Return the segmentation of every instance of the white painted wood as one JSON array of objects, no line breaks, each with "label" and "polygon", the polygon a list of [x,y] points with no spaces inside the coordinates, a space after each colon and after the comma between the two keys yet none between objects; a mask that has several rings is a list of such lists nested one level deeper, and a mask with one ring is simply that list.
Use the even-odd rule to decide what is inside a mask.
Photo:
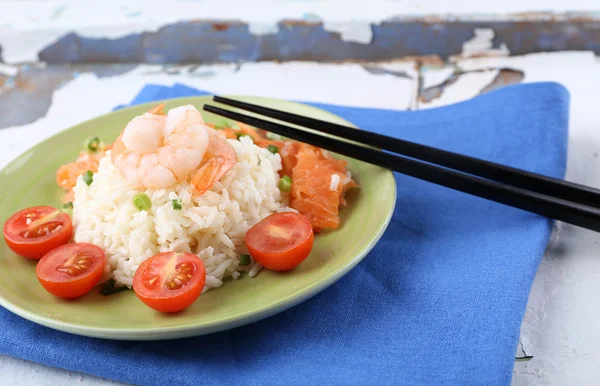
[{"label": "white painted wood", "polygon": [[[516,362],[514,371],[513,386],[537,385],[596,385],[600,377],[600,309],[597,304],[600,291],[600,234],[561,223],[555,231],[534,282],[521,331],[521,340],[524,352],[535,357],[530,362]],[[466,60],[457,63],[464,71],[506,67],[524,71],[524,82],[555,81],[567,86],[571,95],[569,147],[568,152],[567,179],[600,188],[600,122],[597,94],[600,89],[600,62],[589,52],[533,54],[521,57]],[[456,83],[449,86],[441,100],[449,103],[469,99],[474,93],[473,84]],[[480,79],[482,73],[474,73]]]},{"label": "white painted wood", "polygon": [[5,386],[125,386],[125,384],[95,377],[89,375],[65,371],[61,369],[53,368],[22,360],[3,356],[0,355],[0,385]]},{"label": "white painted wood", "polygon": [[424,89],[440,85],[450,78],[455,72],[455,68],[451,65],[446,65],[442,66],[437,66],[433,67],[423,66],[421,69],[422,75],[423,73],[421,87]]},{"label": "white painted wood", "polygon": [[505,0],[500,7],[495,1],[467,0],[456,1],[440,0],[374,0],[370,1],[354,0],[326,0],[320,1],[298,0],[227,0],[182,0],[165,2],[161,0],[109,0],[101,1],[57,0],[3,0],[0,15],[0,44],[3,48],[3,58],[8,63],[36,62],[38,52],[68,32],[74,32],[87,37],[119,37],[144,31],[156,31],[161,25],[197,19],[240,20],[249,23],[251,32],[255,34],[271,33],[277,30],[277,22],[286,19],[322,20],[326,29],[340,33],[343,40],[364,43],[370,43],[372,37],[370,24],[396,17],[442,17],[457,16],[482,20],[514,19],[522,16],[508,15],[531,12],[589,12],[600,9],[600,5],[594,0],[546,0]]},{"label": "white painted wood", "polygon": [[438,98],[434,99],[428,103],[419,102],[419,109],[425,109],[438,107],[459,102],[477,96],[497,75],[499,71],[495,70],[488,70],[490,71],[468,73],[460,76],[455,83],[446,87],[443,94]]}]

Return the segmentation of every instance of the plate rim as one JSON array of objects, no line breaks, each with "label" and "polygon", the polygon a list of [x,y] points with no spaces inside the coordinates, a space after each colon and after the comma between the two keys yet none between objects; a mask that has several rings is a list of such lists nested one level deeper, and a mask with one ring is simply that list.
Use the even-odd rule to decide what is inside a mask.
[{"label": "plate rim", "polygon": [[[369,243],[363,246],[360,252],[353,257],[349,262],[336,271],[313,284],[304,291],[296,295],[290,295],[271,304],[249,313],[224,318],[201,325],[193,325],[158,327],[141,329],[137,328],[115,328],[87,327],[75,322],[58,321],[49,317],[32,312],[15,305],[0,294],[0,305],[9,311],[31,322],[56,330],[76,335],[95,338],[116,340],[139,341],[174,339],[206,335],[231,329],[256,322],[287,310],[313,297],[334,284],[358,265],[380,240],[389,225],[395,209],[397,198],[397,185],[392,171],[383,169],[385,177],[392,180],[391,205],[384,220],[374,234]],[[18,155],[0,170],[0,175],[17,164],[25,153],[35,150],[54,137],[76,128],[89,122],[111,116],[117,112],[132,110],[162,102],[177,104],[179,101],[200,98],[211,98],[210,94],[156,100],[122,108],[83,121],[59,131],[30,147]],[[352,123],[341,117],[324,109],[299,102],[284,99],[250,95],[225,95],[225,97],[242,99],[247,98],[289,103],[321,111],[348,125],[357,128]]]}]

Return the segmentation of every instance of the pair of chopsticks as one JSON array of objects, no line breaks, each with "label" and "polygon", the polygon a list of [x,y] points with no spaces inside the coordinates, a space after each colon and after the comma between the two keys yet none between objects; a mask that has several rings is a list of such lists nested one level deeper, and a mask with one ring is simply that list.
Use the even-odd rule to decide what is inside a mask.
[{"label": "pair of chopsticks", "polygon": [[[600,190],[459,154],[379,134],[358,130],[354,128],[218,96],[214,96],[214,101],[223,104],[307,128],[313,131],[300,130],[289,126],[209,105],[204,106],[205,111],[241,122],[308,144],[449,188],[595,231],[600,231]],[[326,133],[340,138],[320,135],[312,131]]]}]

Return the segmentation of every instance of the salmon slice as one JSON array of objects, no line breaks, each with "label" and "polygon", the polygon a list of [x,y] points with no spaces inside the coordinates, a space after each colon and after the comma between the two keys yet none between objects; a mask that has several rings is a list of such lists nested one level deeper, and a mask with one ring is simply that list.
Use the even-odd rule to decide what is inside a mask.
[{"label": "salmon slice", "polygon": [[107,150],[110,150],[111,145],[107,145],[104,150],[96,153],[89,153],[85,151],[81,151],[77,161],[63,165],[59,168],[56,174],[56,181],[57,185],[66,191],[66,195],[62,198],[65,203],[73,200],[73,193],[72,188],[76,185],[77,179],[79,176],[89,170],[95,174],[98,170],[100,159],[105,155]]},{"label": "salmon slice", "polygon": [[332,158],[327,152],[309,145],[297,143],[298,151],[295,157],[297,162],[293,167],[291,197],[290,206],[308,218],[316,233],[328,229],[337,229],[340,224],[339,211],[340,205],[345,204],[343,195],[347,189],[357,185],[354,181],[348,179],[345,161]]},{"label": "salmon slice", "polygon": [[[346,205],[345,194],[347,190],[358,186],[355,181],[349,178],[345,161],[335,159],[325,151],[316,147],[298,142],[289,140],[281,141],[262,138],[254,140],[258,146],[265,148],[271,145],[278,147],[280,156],[282,160],[282,169],[278,172],[281,177],[286,175],[292,177],[292,185],[290,206],[308,218],[316,233],[328,229],[336,229],[340,226],[339,208]],[[333,179],[337,178],[337,184]]]},{"label": "salmon slice", "polygon": [[255,141],[255,144],[260,147],[266,148],[270,145],[276,146],[279,150],[279,153],[282,160],[282,168],[279,172],[280,177],[286,176],[292,177],[293,168],[295,167],[297,160],[296,156],[300,148],[301,143],[289,140],[284,141],[280,140],[260,139]]},{"label": "salmon slice", "polygon": [[293,171],[297,164],[297,156],[300,150],[301,146],[309,146],[293,141],[282,141],[284,142],[279,148],[279,153],[282,159],[282,168],[280,174],[282,177],[286,175],[293,177]]},{"label": "salmon slice", "polygon": [[223,128],[222,131],[226,138],[229,139],[237,139],[237,135],[236,131],[232,128]]},{"label": "salmon slice", "polygon": [[84,173],[88,170],[92,171],[93,173],[97,172],[100,159],[104,156],[105,152],[100,152],[92,154],[82,151],[78,159],[74,162],[63,165],[59,168],[56,174],[56,183],[62,188],[68,190],[75,186],[78,176]]},{"label": "salmon slice", "polygon": [[73,202],[74,200],[74,191],[75,190],[71,189],[62,197],[61,201],[64,203]]},{"label": "salmon slice", "polygon": [[255,128],[242,122],[237,122],[237,126],[239,127],[241,133],[251,136],[254,141],[258,141],[257,140],[266,138],[266,131],[265,131],[261,129]]}]

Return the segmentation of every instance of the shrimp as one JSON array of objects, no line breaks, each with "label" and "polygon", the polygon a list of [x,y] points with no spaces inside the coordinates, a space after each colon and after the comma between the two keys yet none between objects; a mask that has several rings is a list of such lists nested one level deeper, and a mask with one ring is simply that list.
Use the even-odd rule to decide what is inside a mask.
[{"label": "shrimp", "polygon": [[194,174],[188,187],[193,197],[197,197],[201,195],[213,185],[217,181],[221,179],[225,173],[231,169],[237,163],[237,154],[226,138],[223,138],[220,133],[213,129],[209,128],[209,132],[210,138],[208,146],[202,162],[202,167]]},{"label": "shrimp", "polygon": [[136,117],[130,121],[112,146],[111,155],[111,161],[125,179],[131,184],[137,187],[161,189],[169,187],[176,183],[185,181],[195,173],[201,165],[210,142],[209,133],[200,112],[191,105],[182,106],[171,109],[165,117],[163,110],[164,105],[155,107],[149,112]]}]

